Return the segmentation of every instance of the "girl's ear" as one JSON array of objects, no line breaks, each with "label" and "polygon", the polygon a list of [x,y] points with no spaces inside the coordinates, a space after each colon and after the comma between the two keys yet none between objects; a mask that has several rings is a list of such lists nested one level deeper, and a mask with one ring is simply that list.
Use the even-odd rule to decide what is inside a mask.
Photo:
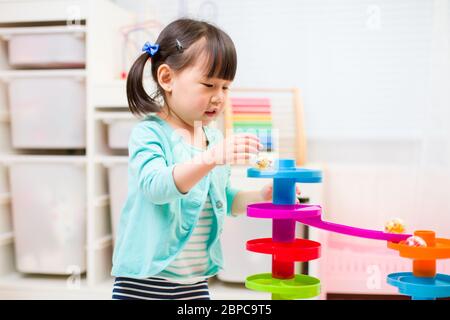
[{"label": "girl's ear", "polygon": [[172,90],[172,86],[173,82],[174,74],[173,70],[166,64],[163,64],[158,67],[157,74],[158,83],[164,90],[165,91],[170,93]]}]

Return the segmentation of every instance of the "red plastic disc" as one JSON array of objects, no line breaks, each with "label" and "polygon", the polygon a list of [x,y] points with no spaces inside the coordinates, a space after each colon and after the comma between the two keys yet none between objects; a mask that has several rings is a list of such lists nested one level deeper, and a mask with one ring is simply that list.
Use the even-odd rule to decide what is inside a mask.
[{"label": "red plastic disc", "polygon": [[320,243],[314,241],[303,239],[296,239],[292,242],[273,242],[272,238],[261,238],[247,241],[247,245],[246,246],[247,250],[254,252],[267,254],[271,254],[275,260],[281,261],[304,262],[316,259],[320,257],[320,250],[321,246]]}]

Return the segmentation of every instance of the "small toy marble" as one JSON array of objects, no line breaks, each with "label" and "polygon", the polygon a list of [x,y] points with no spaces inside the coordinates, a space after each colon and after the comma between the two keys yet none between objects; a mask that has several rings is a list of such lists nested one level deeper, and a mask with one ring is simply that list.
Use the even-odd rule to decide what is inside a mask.
[{"label": "small toy marble", "polygon": [[405,240],[405,244],[412,247],[426,247],[427,245],[426,241],[422,238],[417,236],[411,236]]},{"label": "small toy marble", "polygon": [[405,226],[404,222],[400,219],[398,217],[387,222],[384,229],[386,233],[393,233],[400,234],[405,232]]},{"label": "small toy marble", "polygon": [[259,155],[255,160],[254,167],[260,170],[264,170],[268,169],[272,167],[272,160],[266,155]]}]

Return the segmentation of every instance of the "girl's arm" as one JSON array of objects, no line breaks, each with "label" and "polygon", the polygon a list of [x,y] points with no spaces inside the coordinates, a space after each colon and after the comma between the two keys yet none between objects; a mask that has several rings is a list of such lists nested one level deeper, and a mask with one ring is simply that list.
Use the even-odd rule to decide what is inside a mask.
[{"label": "girl's arm", "polygon": [[173,177],[178,190],[182,193],[187,193],[194,186],[211,170],[217,165],[237,162],[249,159],[251,154],[255,154],[263,147],[256,135],[243,133],[233,135],[228,138],[221,141],[210,149],[201,153],[184,163],[175,165],[173,172]]},{"label": "girl's arm", "polygon": [[186,193],[201,180],[204,176],[208,174],[216,165],[212,159],[210,154],[210,150],[204,152],[199,154],[188,161],[180,164],[176,164],[173,170],[173,177],[176,185],[178,189],[181,193]]}]

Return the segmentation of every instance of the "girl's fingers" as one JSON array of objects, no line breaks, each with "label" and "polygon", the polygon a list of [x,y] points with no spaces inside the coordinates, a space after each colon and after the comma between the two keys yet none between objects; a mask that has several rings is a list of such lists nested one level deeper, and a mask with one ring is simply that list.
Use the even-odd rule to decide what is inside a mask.
[{"label": "girl's fingers", "polygon": [[246,136],[244,137],[236,137],[232,140],[235,142],[233,143],[238,145],[240,144],[249,145],[253,145],[257,146],[261,144],[259,139],[255,136]]},{"label": "girl's fingers", "polygon": [[[235,148],[250,147],[254,148],[258,151],[262,150],[263,149],[263,145],[260,143],[256,141],[250,140],[246,142],[242,142],[241,140],[237,141],[234,141],[234,143],[231,148]],[[239,150],[241,150],[240,148]]]},{"label": "girl's fingers", "polygon": [[256,147],[248,145],[249,146],[243,145],[239,145],[235,147],[235,152],[242,153],[254,153],[254,154],[258,153],[258,151]]},{"label": "girl's fingers", "polygon": [[247,144],[256,143],[256,144],[260,143],[259,139],[256,137],[250,137],[246,136],[248,137],[234,137],[233,142],[236,144]]},{"label": "girl's fingers", "polygon": [[250,154],[248,153],[234,153],[232,159],[233,160],[239,163],[246,163],[250,158]]},{"label": "girl's fingers", "polygon": [[236,133],[238,134],[234,134],[234,138],[239,139],[237,138],[250,139],[255,140],[259,140],[258,136],[254,134],[248,133]]}]

